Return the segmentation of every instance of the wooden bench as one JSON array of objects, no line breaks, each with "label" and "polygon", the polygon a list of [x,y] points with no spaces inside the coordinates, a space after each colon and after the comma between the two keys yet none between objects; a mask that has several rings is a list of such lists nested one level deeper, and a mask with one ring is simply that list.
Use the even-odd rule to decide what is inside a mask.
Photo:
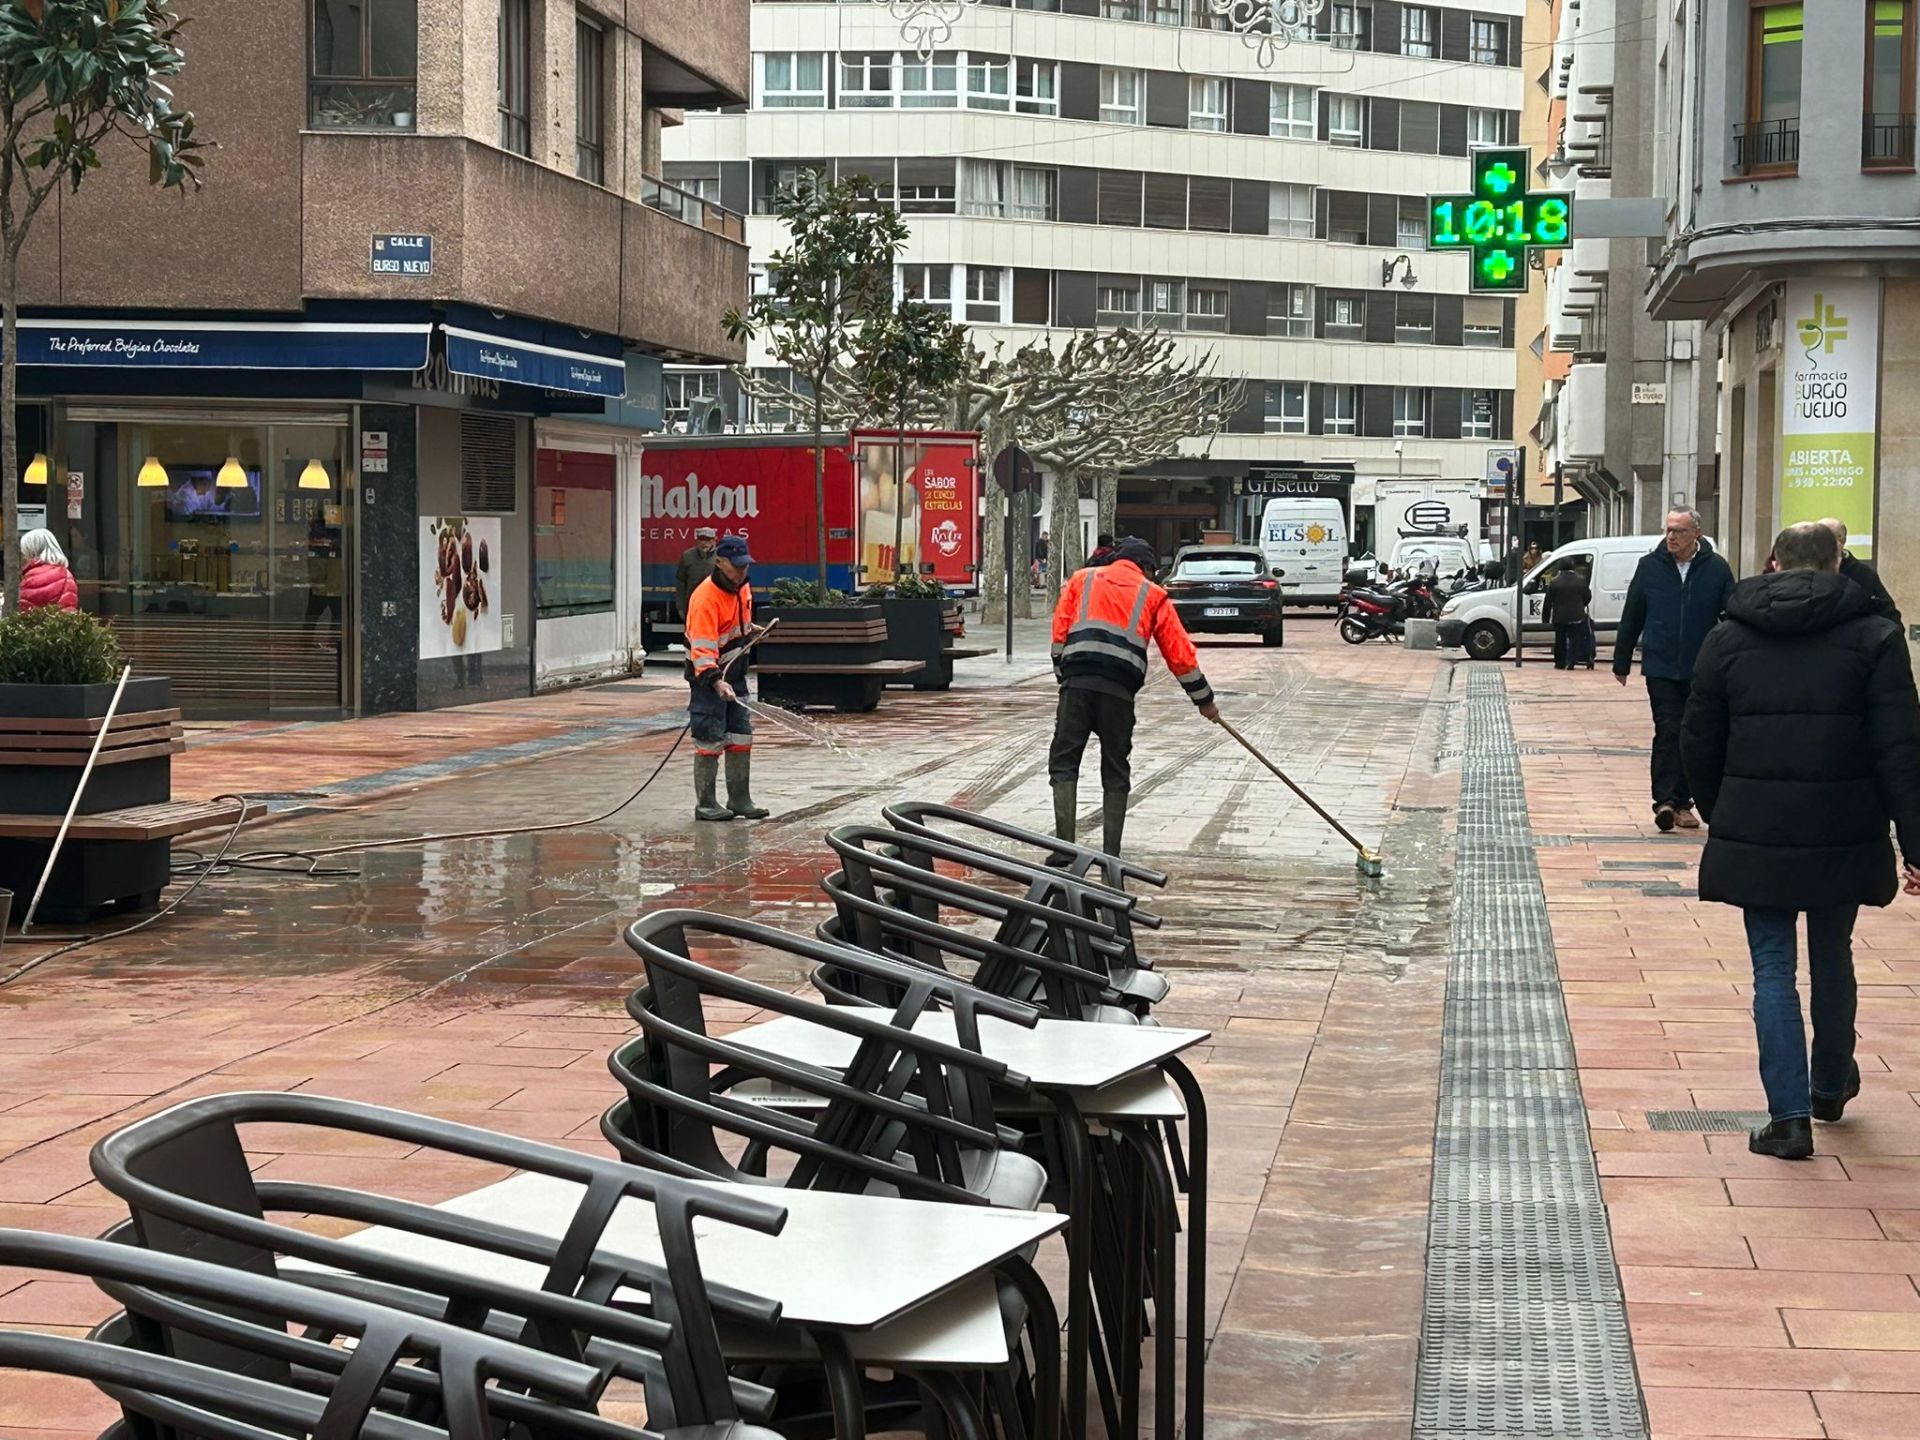
[{"label": "wooden bench", "polygon": [[[171,843],[174,838],[199,831],[232,827],[266,812],[262,801],[219,800],[154,803],[76,816],[47,885],[39,916],[53,923],[83,923],[111,913],[151,909],[171,879]],[[60,828],[62,815],[0,813],[0,884],[21,897],[32,895]]]},{"label": "wooden bench", "polygon": [[[760,641],[762,650],[772,650],[791,645],[884,643],[887,636],[887,623],[884,616],[869,620],[829,621],[809,620],[777,626]],[[769,618],[778,617],[778,610],[769,613]]]},{"label": "wooden bench", "polygon": [[[226,800],[169,802],[76,816],[68,831],[68,842],[140,842],[174,838],[204,830],[230,827],[266,813],[265,802]],[[59,832],[62,815],[0,814],[0,839],[54,839]]]},{"label": "wooden bench", "polygon": [[811,663],[787,663],[776,660],[757,662],[754,673],[759,677],[761,698],[769,703],[798,707],[819,706],[850,713],[870,711],[879,705],[886,684],[924,669],[924,661],[883,659],[849,664]]},{"label": "wooden bench", "polygon": [[1000,653],[998,647],[990,646],[969,647],[949,646],[942,652],[950,660],[989,656]]}]

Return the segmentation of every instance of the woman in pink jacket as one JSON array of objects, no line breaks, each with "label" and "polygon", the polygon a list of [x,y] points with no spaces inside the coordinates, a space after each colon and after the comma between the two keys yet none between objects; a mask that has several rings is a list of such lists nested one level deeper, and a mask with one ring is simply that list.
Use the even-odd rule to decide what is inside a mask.
[{"label": "woman in pink jacket", "polygon": [[53,534],[44,528],[24,532],[21,538],[21,553],[24,564],[21,576],[20,604],[22,612],[52,606],[68,610],[79,609],[77,587],[66,557]]}]

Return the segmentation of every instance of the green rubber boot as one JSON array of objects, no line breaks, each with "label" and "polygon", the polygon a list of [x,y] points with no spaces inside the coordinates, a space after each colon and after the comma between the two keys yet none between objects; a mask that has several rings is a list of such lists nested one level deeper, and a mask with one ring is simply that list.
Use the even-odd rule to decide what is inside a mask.
[{"label": "green rubber boot", "polygon": [[1054,832],[1056,837],[1069,843],[1076,843],[1078,810],[1077,803],[1077,782],[1055,782],[1052,787],[1054,815]]},{"label": "green rubber boot", "polygon": [[1116,857],[1120,856],[1130,792],[1123,790],[1108,790],[1103,793],[1103,850],[1108,854]]},{"label": "green rubber boot", "polygon": [[728,751],[725,757],[725,771],[728,795],[727,806],[734,816],[750,820],[768,819],[770,811],[753,803],[750,791],[751,752],[744,750]]},{"label": "green rubber boot", "polygon": [[735,818],[734,812],[718,802],[716,792],[720,766],[720,756],[696,754],[694,764],[696,799],[695,819],[700,821],[719,822],[730,821]]}]

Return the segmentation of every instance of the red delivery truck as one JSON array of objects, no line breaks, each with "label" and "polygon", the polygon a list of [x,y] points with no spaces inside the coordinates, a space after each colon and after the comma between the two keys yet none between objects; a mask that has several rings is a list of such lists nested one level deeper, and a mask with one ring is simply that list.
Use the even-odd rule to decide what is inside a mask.
[{"label": "red delivery truck", "polygon": [[[840,431],[825,436],[825,482],[829,587],[847,594],[892,579],[898,569],[929,575],[952,592],[973,593],[979,588],[981,471],[978,466],[979,436],[967,432],[907,431],[903,442],[891,431]],[[809,434],[665,437],[647,442],[643,453],[642,556],[645,616],[649,628],[679,629],[674,590],[676,565],[700,526],[747,536],[755,559],[754,583],[763,589],[783,578],[817,579],[818,556],[813,447]],[[896,456],[904,460],[906,484],[896,480]]]}]

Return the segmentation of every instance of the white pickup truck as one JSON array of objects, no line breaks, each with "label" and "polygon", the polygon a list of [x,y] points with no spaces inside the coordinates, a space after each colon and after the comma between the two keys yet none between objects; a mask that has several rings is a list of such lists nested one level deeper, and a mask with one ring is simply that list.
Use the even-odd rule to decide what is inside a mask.
[{"label": "white pickup truck", "polygon": [[[1590,566],[1592,598],[1589,614],[1602,647],[1617,629],[1630,583],[1641,558],[1664,542],[1662,536],[1607,537],[1571,542],[1550,553],[1523,578],[1520,588],[1524,609],[1523,632],[1528,639],[1550,640],[1552,628],[1541,621],[1546,576],[1561,563],[1572,561]],[[1444,604],[1438,625],[1441,646],[1464,647],[1470,659],[1492,660],[1512,649],[1516,591],[1511,586],[1459,595]]]}]

